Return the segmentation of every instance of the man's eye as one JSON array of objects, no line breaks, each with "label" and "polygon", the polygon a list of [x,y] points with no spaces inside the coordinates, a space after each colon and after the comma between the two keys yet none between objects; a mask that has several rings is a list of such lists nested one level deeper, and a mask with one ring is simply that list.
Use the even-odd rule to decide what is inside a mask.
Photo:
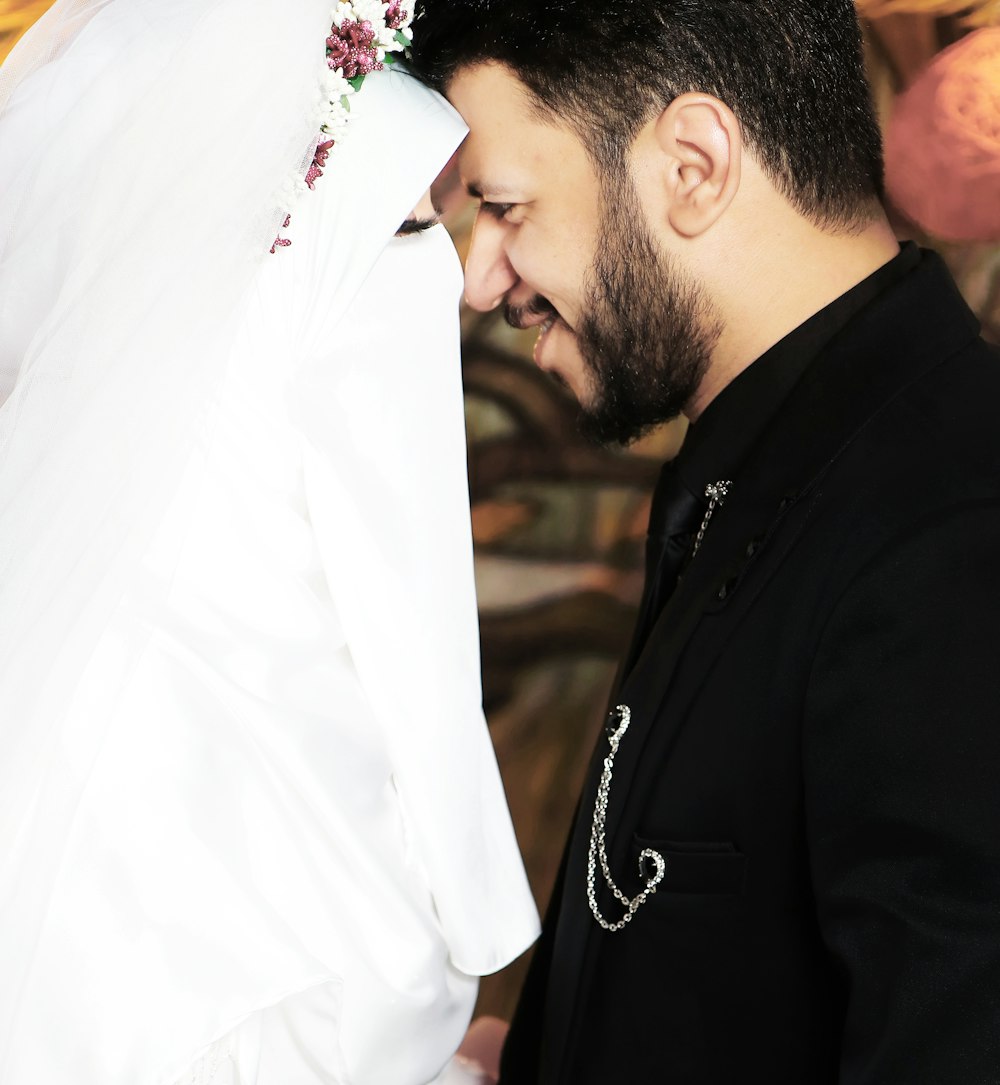
[{"label": "man's eye", "polygon": [[514,203],[496,203],[483,200],[481,204],[480,209],[482,212],[499,221],[504,219],[514,207]]},{"label": "man's eye", "polygon": [[422,233],[430,229],[434,226],[438,224],[439,220],[438,216],[427,218],[407,218],[401,225],[396,232],[396,237],[401,237],[410,236]]}]

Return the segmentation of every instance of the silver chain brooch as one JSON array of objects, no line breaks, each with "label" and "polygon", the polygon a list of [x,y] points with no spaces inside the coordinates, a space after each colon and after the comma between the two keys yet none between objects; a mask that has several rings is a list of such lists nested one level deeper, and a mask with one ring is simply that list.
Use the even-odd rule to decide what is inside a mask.
[{"label": "silver chain brooch", "polygon": [[[666,873],[666,858],[653,848],[644,848],[639,855],[639,874],[646,886],[634,897],[630,898],[618,887],[611,874],[606,848],[606,822],[615,758],[631,721],[631,708],[620,703],[611,714],[607,729],[611,751],[605,756],[594,810],[588,855],[587,874],[587,897],[590,909],[597,923],[606,931],[614,933],[624,929],[661,883]],[[700,549],[706,532],[716,508],[725,502],[732,482],[721,480],[706,487],[705,494],[709,504],[695,539],[691,555],[692,559]],[[596,875],[598,864],[606,885],[613,895],[626,910],[623,917],[613,923],[604,917],[597,902],[597,880]],[[647,875],[647,862],[653,863],[653,871]],[[611,721],[617,718],[619,724],[612,729]]]},{"label": "silver chain brooch", "polygon": [[702,546],[705,534],[717,507],[723,504],[728,496],[732,482],[728,480],[720,480],[715,483],[707,485],[703,495],[708,499],[709,503],[695,539],[691,554],[692,561]]},{"label": "silver chain brooch", "polygon": [[[655,873],[646,880],[646,887],[635,897],[630,899],[619,888],[611,875],[606,850],[605,826],[615,757],[631,720],[631,711],[627,705],[618,705],[612,715],[616,714],[620,722],[615,731],[609,731],[610,752],[604,759],[602,776],[598,788],[589,849],[587,875],[587,896],[591,911],[600,926],[610,932],[620,931],[631,921],[637,911],[656,890],[665,873],[666,865],[664,858],[652,848],[643,849],[639,859],[640,877],[644,872],[644,861],[649,858],[655,865]],[[601,913],[596,897],[596,868],[598,859],[605,882],[615,897],[627,910],[622,918],[616,922],[609,922]]]}]

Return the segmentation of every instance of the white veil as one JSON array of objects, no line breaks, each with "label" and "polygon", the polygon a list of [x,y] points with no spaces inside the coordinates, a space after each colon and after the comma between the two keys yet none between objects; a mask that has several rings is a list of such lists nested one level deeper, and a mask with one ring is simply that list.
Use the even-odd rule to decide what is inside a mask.
[{"label": "white veil", "polygon": [[[285,178],[300,165],[316,132],[316,119],[303,104],[317,102],[317,49],[330,25],[328,0],[254,3],[260,18],[249,18],[242,0],[174,0],[170,3],[63,0],[35,25],[4,66],[0,92],[0,375],[6,400],[0,412],[0,897],[5,980],[0,991],[0,1021],[11,1022],[3,1002],[16,1001],[24,968],[86,775],[102,735],[63,735],[64,709],[108,616],[136,572],[139,557],[206,417],[226,361],[220,317],[232,312],[283,219],[276,197]],[[69,743],[72,759],[57,753]]]},{"label": "white veil", "polygon": [[[101,733],[64,734],[65,707],[113,608],[139,572],[141,555],[197,442],[206,432],[227,359],[232,320],[249,284],[269,250],[285,216],[281,193],[290,175],[304,173],[316,142],[323,50],[331,15],[331,0],[58,0],[0,69],[0,725],[0,1029],[8,1028],[51,884]],[[472,757],[467,782],[444,793],[418,774],[434,761],[416,736],[400,734],[401,751],[415,755],[412,799],[432,875],[442,869],[440,915],[458,966],[473,973],[501,966],[534,936],[534,921],[508,822],[477,828],[479,811],[502,795],[494,764],[479,743],[462,738],[448,754]],[[376,193],[358,193],[345,240],[358,262],[334,284],[330,307],[345,307],[400,216],[395,205],[367,214]],[[460,137],[455,122],[415,167],[415,191],[398,196],[404,215]],[[518,915],[495,944],[481,943],[482,927]],[[481,849],[472,883],[461,875],[464,854]],[[435,742],[466,734],[454,712]],[[7,1038],[0,1032],[0,1066]]]}]

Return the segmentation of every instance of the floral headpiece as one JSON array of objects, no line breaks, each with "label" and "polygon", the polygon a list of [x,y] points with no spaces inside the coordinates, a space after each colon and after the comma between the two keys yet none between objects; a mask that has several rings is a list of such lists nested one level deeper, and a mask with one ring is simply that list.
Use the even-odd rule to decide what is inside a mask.
[{"label": "floral headpiece", "polygon": [[[326,40],[326,62],[322,82],[322,100],[319,110],[320,133],[316,140],[311,163],[304,175],[297,174],[287,182],[282,192],[280,206],[288,210],[281,229],[287,229],[291,220],[291,209],[305,191],[314,189],[316,181],[322,176],[332,149],[342,138],[350,119],[350,98],[360,90],[367,75],[395,61],[395,55],[410,47],[412,14],[404,5],[404,0],[341,0],[334,9],[330,33]],[[271,248],[270,253],[293,244],[289,239],[278,236]]]}]

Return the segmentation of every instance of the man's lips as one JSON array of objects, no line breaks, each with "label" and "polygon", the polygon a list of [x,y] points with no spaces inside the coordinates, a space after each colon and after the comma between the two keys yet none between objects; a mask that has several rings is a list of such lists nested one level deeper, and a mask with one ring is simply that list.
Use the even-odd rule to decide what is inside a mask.
[{"label": "man's lips", "polygon": [[[558,360],[560,349],[558,340],[567,335],[575,338],[572,327],[564,320],[554,306],[544,297],[537,295],[524,304],[507,303],[504,312],[505,319],[510,326],[520,330],[536,328],[539,334],[534,347],[533,356],[536,366],[553,375],[559,375]],[[564,340],[562,350],[567,345]]]},{"label": "man's lips", "polygon": [[512,327],[519,330],[526,330],[533,327],[543,327],[559,317],[557,310],[545,298],[537,297],[525,304],[519,305],[506,303],[504,314],[506,322]]},{"label": "man's lips", "polygon": [[550,339],[555,331],[571,331],[559,315],[553,314],[539,325],[539,335],[534,346],[533,357],[536,365],[543,370],[552,370],[551,359],[548,359]]}]

